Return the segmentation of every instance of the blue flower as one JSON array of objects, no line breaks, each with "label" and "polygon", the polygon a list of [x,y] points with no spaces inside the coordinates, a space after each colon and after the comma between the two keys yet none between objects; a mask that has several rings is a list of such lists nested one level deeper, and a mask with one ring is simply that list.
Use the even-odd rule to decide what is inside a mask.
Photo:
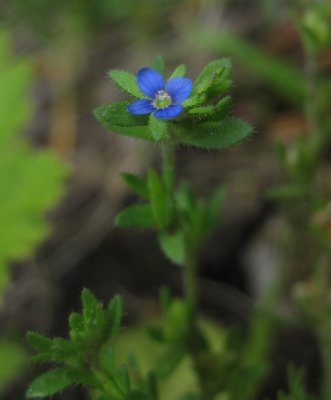
[{"label": "blue flower", "polygon": [[141,99],[132,103],[128,106],[128,110],[131,114],[138,115],[144,115],[154,113],[155,118],[166,119],[172,119],[179,115],[183,110],[182,102],[190,96],[192,89],[192,82],[189,78],[177,77],[173,78],[166,82],[160,73],[150,68],[143,68],[138,71],[137,78],[137,83],[142,93],[150,99]]}]

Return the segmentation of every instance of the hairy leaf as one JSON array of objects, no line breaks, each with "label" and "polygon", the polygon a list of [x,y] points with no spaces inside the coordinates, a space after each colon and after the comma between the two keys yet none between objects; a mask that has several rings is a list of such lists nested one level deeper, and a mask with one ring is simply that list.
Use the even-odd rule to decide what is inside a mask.
[{"label": "hairy leaf", "polygon": [[149,120],[149,130],[151,135],[155,141],[159,141],[166,138],[168,133],[167,124],[164,120],[157,118],[152,114],[151,113]]},{"label": "hairy leaf", "polygon": [[109,70],[108,75],[117,86],[125,91],[129,94],[135,97],[140,98],[144,97],[143,93],[140,90],[137,84],[136,77],[136,76],[126,71],[118,70]]},{"label": "hairy leaf", "polygon": [[232,117],[228,117],[219,122],[203,122],[191,127],[195,134],[191,136],[187,135],[179,138],[183,143],[192,145],[196,147],[211,149],[225,149],[241,142],[249,137],[252,133],[253,129],[249,124],[240,119]]}]

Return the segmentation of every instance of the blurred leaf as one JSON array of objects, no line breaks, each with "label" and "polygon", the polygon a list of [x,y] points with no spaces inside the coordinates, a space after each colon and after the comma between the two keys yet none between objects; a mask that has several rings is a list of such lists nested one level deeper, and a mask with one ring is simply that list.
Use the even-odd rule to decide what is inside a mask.
[{"label": "blurred leaf", "polygon": [[178,232],[171,234],[167,232],[162,232],[158,235],[160,246],[164,253],[170,260],[176,264],[181,265],[183,264],[185,257],[185,243],[183,235],[181,232]]},{"label": "blurred leaf", "polygon": [[101,350],[99,356],[99,364],[102,369],[111,375],[113,374],[116,367],[115,359],[115,355],[113,347],[106,345]]},{"label": "blurred leaf", "polygon": [[301,105],[303,101],[305,93],[305,78],[303,73],[288,63],[272,55],[252,44],[230,33],[222,33],[208,29],[200,29],[192,32],[192,40],[197,44],[201,43],[205,49],[221,52],[223,54],[227,54],[240,62],[245,69],[253,72],[255,76],[269,84],[274,90],[294,104]]},{"label": "blurred leaf", "polygon": [[184,77],[186,73],[186,66],[183,64],[182,64],[177,67],[176,68],[173,72],[169,78],[169,80],[174,78],[177,77]]},{"label": "blurred leaf", "polygon": [[162,355],[159,359],[157,365],[157,371],[159,375],[162,379],[165,379],[169,377],[174,371],[185,356],[186,352],[184,349],[180,348],[171,348],[163,354]]},{"label": "blurred leaf", "polygon": [[151,68],[157,71],[163,76],[164,76],[165,72],[165,64],[163,56],[160,54],[158,55],[157,55],[153,61]]},{"label": "blurred leaf", "polygon": [[228,117],[219,122],[203,122],[199,124],[195,124],[192,128],[194,131],[194,136],[190,136],[186,135],[179,138],[180,142],[202,148],[213,149],[225,149],[241,142],[249,137],[252,133],[253,129],[249,124],[238,118]]},{"label": "blurred leaf", "polygon": [[8,37],[2,32],[0,36],[0,89],[1,93],[0,106],[0,193],[1,200],[0,215],[0,224],[2,228],[0,232],[0,291],[8,281],[8,274],[7,265],[10,260],[16,260],[27,256],[33,251],[35,247],[48,232],[48,225],[43,214],[58,201],[63,192],[63,181],[67,174],[64,164],[48,151],[36,151],[31,148],[19,138],[15,137],[27,122],[31,112],[31,101],[25,94],[31,79],[31,64],[26,61],[13,61],[8,53]]},{"label": "blurred leaf", "polygon": [[0,341],[0,390],[4,389],[7,384],[19,374],[22,369],[26,366],[27,360],[27,355],[25,351],[21,346],[14,342],[3,338]]},{"label": "blurred leaf", "polygon": [[118,70],[109,70],[108,75],[116,85],[117,86],[121,89],[125,91],[129,94],[135,97],[140,98],[144,97],[143,93],[141,92],[139,88],[136,80],[136,76],[126,71]]},{"label": "blurred leaf", "polygon": [[161,119],[155,117],[153,113],[151,115],[150,113],[149,124],[149,130],[152,136],[155,141],[159,141],[166,138],[167,136],[168,131],[167,126],[167,122]]},{"label": "blurred leaf", "polygon": [[291,183],[270,188],[267,192],[267,197],[272,200],[283,200],[296,199],[305,196],[307,193],[307,188],[305,185],[295,182],[296,183]]},{"label": "blurred leaf", "polygon": [[127,208],[120,212],[117,216],[115,220],[115,225],[118,226],[138,228],[146,228],[155,227],[156,223],[154,218],[154,214],[150,205],[144,204],[137,204],[139,205],[134,205]]},{"label": "blurred leaf", "polygon": [[149,196],[147,183],[144,179],[139,177],[139,176],[129,173],[122,173],[121,175],[126,184],[137,194],[141,196],[146,199],[149,199]]}]

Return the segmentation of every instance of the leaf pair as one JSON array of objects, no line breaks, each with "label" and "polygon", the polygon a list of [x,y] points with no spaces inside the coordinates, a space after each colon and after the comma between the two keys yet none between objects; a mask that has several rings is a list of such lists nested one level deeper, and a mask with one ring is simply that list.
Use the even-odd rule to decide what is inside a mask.
[{"label": "leaf pair", "polygon": [[123,175],[123,179],[134,192],[149,200],[149,204],[140,204],[129,207],[119,213],[116,218],[115,223],[117,226],[121,226],[137,228],[153,228],[166,229],[172,221],[173,215],[173,207],[172,200],[164,182],[162,177],[158,175],[156,171],[152,169],[149,172],[147,180],[145,180],[137,176],[127,173]]}]

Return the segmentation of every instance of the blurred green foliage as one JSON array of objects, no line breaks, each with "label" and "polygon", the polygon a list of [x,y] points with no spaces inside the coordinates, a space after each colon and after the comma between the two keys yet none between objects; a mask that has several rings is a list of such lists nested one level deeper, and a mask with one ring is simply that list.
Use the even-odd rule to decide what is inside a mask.
[{"label": "blurred green foliage", "polygon": [[36,151],[19,135],[30,119],[32,110],[31,101],[28,97],[27,92],[32,80],[32,62],[24,60],[16,62],[9,49],[9,37],[2,31],[0,37],[0,167],[0,195],[1,199],[0,216],[0,244],[0,291],[8,281],[8,262],[29,256],[48,231],[49,227],[45,219],[45,212],[56,204],[63,192],[63,185],[64,179],[67,175],[67,167],[48,151]]}]

